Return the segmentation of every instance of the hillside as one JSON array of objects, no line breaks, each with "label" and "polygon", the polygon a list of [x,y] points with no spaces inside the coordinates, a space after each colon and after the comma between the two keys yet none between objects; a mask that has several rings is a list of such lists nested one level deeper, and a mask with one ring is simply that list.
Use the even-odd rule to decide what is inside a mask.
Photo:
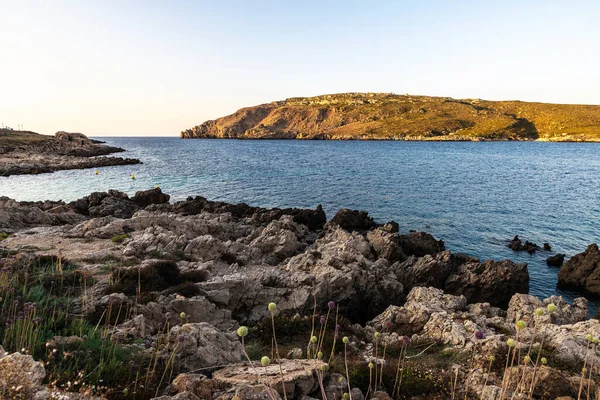
[{"label": "hillside", "polygon": [[488,101],[476,99],[462,99],[377,93],[345,93],[304,98],[293,98],[241,109],[228,116],[209,121],[181,132],[181,138],[293,139],[382,140],[532,140],[555,141],[600,141],[600,106],[551,104],[514,101]]}]

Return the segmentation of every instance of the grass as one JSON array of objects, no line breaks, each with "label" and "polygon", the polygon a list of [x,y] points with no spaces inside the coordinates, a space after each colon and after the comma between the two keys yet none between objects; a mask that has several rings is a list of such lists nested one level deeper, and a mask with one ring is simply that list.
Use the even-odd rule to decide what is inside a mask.
[{"label": "grass", "polygon": [[[112,324],[122,314],[126,320],[132,317],[131,310],[111,303],[101,316],[94,318],[87,313],[85,305],[92,293],[90,289],[94,282],[94,277],[86,275],[74,265],[64,262],[61,258],[47,256],[32,258],[8,259],[8,253],[4,253],[4,265],[0,273],[0,335],[2,346],[8,351],[29,354],[44,363],[47,373],[45,384],[68,391],[107,396],[112,399],[145,399],[154,397],[158,390],[165,387],[167,383],[160,380],[168,369],[172,374],[174,354],[173,348],[168,354],[171,365],[167,364],[155,354],[155,358],[146,356],[139,346],[122,343],[114,336]],[[56,337],[77,337],[70,342],[56,342]],[[19,394],[10,392],[0,394],[12,398]],[[164,344],[156,343],[155,349],[164,349]],[[159,341],[165,336],[158,336]]]},{"label": "grass", "polygon": [[111,241],[114,243],[121,243],[128,238],[128,235],[126,234],[119,234],[121,235],[117,235],[111,238]]}]

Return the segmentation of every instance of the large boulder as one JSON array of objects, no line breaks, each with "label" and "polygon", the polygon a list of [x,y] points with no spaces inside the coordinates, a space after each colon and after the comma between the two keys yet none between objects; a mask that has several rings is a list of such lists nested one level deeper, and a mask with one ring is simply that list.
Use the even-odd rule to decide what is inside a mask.
[{"label": "large boulder", "polygon": [[363,211],[346,209],[344,208],[337,212],[335,216],[326,225],[331,227],[338,226],[349,231],[357,230],[362,231],[370,229],[376,225],[372,217],[369,217],[367,212]]},{"label": "large boulder", "polygon": [[584,252],[571,257],[560,269],[558,277],[558,288],[565,288],[578,289],[594,295],[600,295],[600,251],[597,244],[590,244]]},{"label": "large boulder", "polygon": [[526,263],[518,263],[508,260],[497,261],[493,260],[489,260],[482,262],[468,262],[458,266],[456,272],[447,279],[444,289],[447,293],[464,295],[472,303],[485,302],[498,306],[504,306],[508,304],[512,296],[516,293],[529,293],[529,275]]},{"label": "large boulder", "polygon": [[552,256],[548,257],[546,261],[547,265],[552,266],[559,267],[563,265],[565,257],[565,254],[557,254]]},{"label": "large boulder", "polygon": [[270,387],[276,390],[279,394],[283,395],[285,386],[285,392],[288,398],[300,398],[313,392],[319,387],[317,372],[326,365],[323,361],[317,360],[292,360],[282,359],[272,363],[266,367],[255,365],[250,365],[246,363],[228,366],[218,371],[213,374],[213,380],[219,383],[231,385],[234,387],[241,386],[257,386],[263,390]]},{"label": "large boulder", "polygon": [[157,187],[157,188],[144,191],[138,191],[131,200],[140,207],[144,208],[152,204],[161,204],[168,203],[170,196],[164,193],[163,193],[161,189]]},{"label": "large boulder", "polygon": [[179,365],[182,371],[194,371],[202,368],[213,367],[241,362],[242,352],[241,342],[234,334],[224,333],[209,323],[203,322],[201,323],[188,323],[171,328],[169,335],[170,346],[161,352],[161,358],[167,361],[172,355],[172,350],[177,352]]},{"label": "large boulder", "polygon": [[434,255],[445,250],[444,242],[441,240],[437,240],[430,234],[423,232],[412,232],[408,234],[399,235],[399,243],[403,251],[407,255],[414,255],[420,257],[426,255]]},{"label": "large boulder", "polygon": [[[45,386],[41,385],[46,375],[46,372],[42,363],[34,360],[31,356],[18,353],[13,353],[0,358],[0,397],[7,399],[21,399],[44,400],[50,398],[50,394]],[[4,353],[3,349],[0,346],[0,353]]]}]

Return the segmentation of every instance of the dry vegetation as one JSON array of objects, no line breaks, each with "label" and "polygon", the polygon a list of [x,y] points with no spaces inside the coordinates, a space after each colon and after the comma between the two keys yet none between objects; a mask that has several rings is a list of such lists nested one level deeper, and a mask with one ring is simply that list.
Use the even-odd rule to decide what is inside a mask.
[{"label": "dry vegetation", "polygon": [[304,98],[294,98],[241,109],[231,115],[211,121],[181,132],[181,138],[300,139],[363,139],[386,140],[539,140],[562,141],[600,141],[600,106],[546,104],[511,101],[456,100],[451,98],[401,95],[377,93],[347,93]]}]

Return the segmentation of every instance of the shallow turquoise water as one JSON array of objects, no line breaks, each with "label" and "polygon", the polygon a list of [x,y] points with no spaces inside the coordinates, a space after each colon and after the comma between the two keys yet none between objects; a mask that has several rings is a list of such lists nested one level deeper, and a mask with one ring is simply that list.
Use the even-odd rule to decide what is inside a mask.
[{"label": "shallow turquoise water", "polygon": [[[428,231],[445,241],[447,248],[484,258],[501,259],[508,258],[529,263],[531,294],[543,296],[559,293],[571,298],[570,294],[556,291],[557,269],[547,267],[544,261],[551,254],[541,251],[534,255],[514,253],[504,244],[516,234],[539,244],[549,242],[555,251],[571,255],[583,251],[587,245],[599,241],[600,203],[600,144],[504,142],[482,143],[286,141],[184,140],[176,138],[102,138],[110,144],[129,149],[123,156],[140,158],[145,164],[101,168],[97,177],[92,170],[61,171],[51,174],[0,178],[0,194],[21,200],[60,199],[70,201],[96,191],[117,189],[130,193],[158,185],[175,200],[198,194],[208,198],[268,207],[314,207],[321,203],[330,218],[341,207],[366,210],[380,221],[396,220],[404,231],[412,229]],[[137,176],[135,182],[130,179],[132,172]]]}]

